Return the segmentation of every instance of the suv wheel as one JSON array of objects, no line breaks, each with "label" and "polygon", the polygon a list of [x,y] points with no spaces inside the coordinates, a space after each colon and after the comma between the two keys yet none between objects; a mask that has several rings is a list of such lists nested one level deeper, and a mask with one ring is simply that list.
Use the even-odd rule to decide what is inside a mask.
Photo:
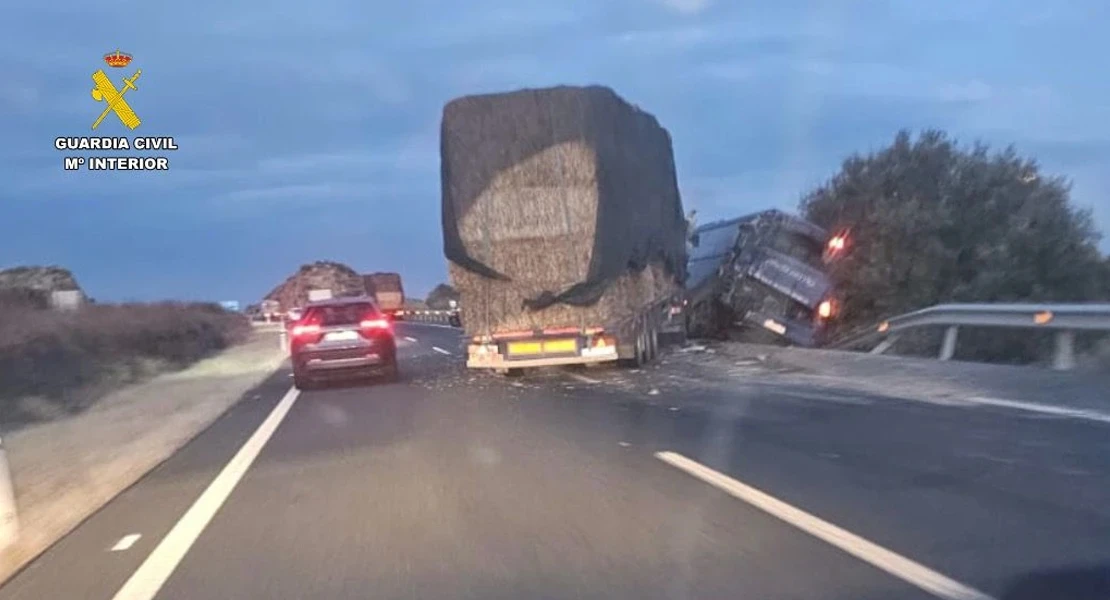
[{"label": "suv wheel", "polygon": [[294,373],[294,386],[299,390],[312,390],[315,386],[315,382],[303,375]]}]

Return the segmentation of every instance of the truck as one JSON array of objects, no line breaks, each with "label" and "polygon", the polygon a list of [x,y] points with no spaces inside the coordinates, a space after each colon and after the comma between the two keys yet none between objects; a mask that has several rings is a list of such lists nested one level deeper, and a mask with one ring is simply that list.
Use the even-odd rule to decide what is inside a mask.
[{"label": "truck", "polygon": [[380,309],[384,313],[395,319],[403,319],[405,299],[401,276],[397,273],[391,272],[377,272],[364,276],[367,293],[375,298]]},{"label": "truck", "polygon": [[307,298],[308,302],[315,302],[332,299],[333,295],[331,289],[309,289],[307,292]]},{"label": "truck", "polygon": [[268,322],[280,320],[282,308],[280,302],[269,299],[265,299],[260,304],[259,312],[263,319]]},{"label": "truck", "polygon": [[685,222],[678,188],[670,135],[653,116],[626,102],[608,87],[560,87],[461,97],[446,104],[441,125],[441,174],[444,251],[452,284],[459,294],[458,319],[468,340],[466,366],[512,375],[527,368],[613,362],[636,367],[657,357],[661,333],[675,326],[671,308],[682,299],[685,274]]},{"label": "truck", "polygon": [[838,305],[825,265],[844,247],[845,239],[840,234],[831,237],[824,229],[797,216],[777,210],[767,210],[741,217],[719,221],[695,228],[691,234],[684,310],[687,332],[694,337],[723,337],[735,331],[743,341],[810,347],[820,345],[829,320],[835,318]]}]

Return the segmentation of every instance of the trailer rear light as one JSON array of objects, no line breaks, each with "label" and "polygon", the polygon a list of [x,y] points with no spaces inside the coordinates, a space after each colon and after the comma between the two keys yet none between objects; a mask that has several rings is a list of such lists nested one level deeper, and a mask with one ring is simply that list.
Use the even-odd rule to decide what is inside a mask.
[{"label": "trailer rear light", "polygon": [[492,339],[496,340],[509,339],[517,339],[534,337],[534,332],[530,331],[509,331],[511,332],[496,333],[492,335]]},{"label": "trailer rear light", "polygon": [[548,335],[554,335],[575,334],[579,333],[581,329],[574,327],[564,327],[562,328],[543,329],[543,334]]},{"label": "trailer rear light", "polygon": [[603,348],[615,345],[614,344],[612,338],[602,336],[598,336],[600,337],[595,338],[592,345],[593,348]]}]

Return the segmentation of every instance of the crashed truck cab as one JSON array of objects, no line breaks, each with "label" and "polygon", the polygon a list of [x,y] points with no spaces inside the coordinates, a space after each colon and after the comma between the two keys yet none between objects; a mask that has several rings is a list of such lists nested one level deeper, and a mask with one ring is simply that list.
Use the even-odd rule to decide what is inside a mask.
[{"label": "crashed truck cab", "polygon": [[687,292],[687,310],[691,333],[697,335],[718,335],[730,328],[762,333],[787,344],[810,347],[820,345],[829,321],[837,316],[839,304],[825,266],[837,254],[828,252],[828,245],[835,242],[836,250],[842,249],[845,243],[841,233],[830,239],[825,230],[801,218],[776,210],[769,210],[739,218],[716,222],[697,228],[692,236],[688,267]]}]

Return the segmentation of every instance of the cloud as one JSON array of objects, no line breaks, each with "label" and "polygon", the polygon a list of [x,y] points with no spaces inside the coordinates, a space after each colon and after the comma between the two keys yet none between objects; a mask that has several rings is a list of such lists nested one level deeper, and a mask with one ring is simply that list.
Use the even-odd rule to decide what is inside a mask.
[{"label": "cloud", "polygon": [[711,0],[657,0],[666,7],[676,12],[688,15],[694,15],[699,14],[707,10],[711,4]]},{"label": "cloud", "polygon": [[989,85],[981,81],[976,80],[964,83],[944,83],[935,88],[935,95],[938,100],[945,102],[981,102],[990,99],[994,94],[993,88]]},{"label": "cloud", "polygon": [[0,88],[0,110],[9,117],[14,113],[26,113],[35,109],[40,102],[41,94],[38,88],[33,85],[16,81],[10,81]]},{"label": "cloud", "polygon": [[[1077,0],[1052,10],[1041,0],[984,0],[926,5],[914,0],[846,2],[819,0],[749,3],[696,0],[475,0],[463,4],[429,0],[367,5],[341,0],[317,0],[307,12],[294,0],[275,0],[262,12],[210,0],[172,6],[125,0],[130,26],[121,31],[112,14],[69,0],[20,4],[5,16],[21,25],[0,38],[0,49],[52,48],[8,66],[9,85],[0,91],[0,107],[9,117],[1,156],[9,167],[0,217],[0,255],[30,260],[78,257],[79,276],[104,297],[148,293],[135,282],[179,282],[180,289],[204,290],[223,280],[220,295],[257,295],[237,266],[272,256],[292,221],[330,232],[318,245],[290,250],[271,261],[311,259],[314,252],[378,258],[419,281],[440,279],[444,262],[437,252],[411,253],[382,236],[404,237],[419,246],[438,247],[439,119],[443,104],[457,95],[563,83],[605,83],[657,116],[673,137],[683,198],[706,218],[729,216],[771,206],[794,208],[797,197],[835,171],[845,155],[886,145],[898,128],[942,127],[961,139],[981,138],[998,148],[1012,142],[1050,168],[1075,179],[1074,198],[1094,207],[1104,229],[1110,224],[1110,183],[1101,174],[1110,158],[1110,81],[1099,59],[1110,47],[1099,29],[1110,11],[1106,0]],[[180,146],[167,173],[63,173],[53,137],[85,134],[90,121],[89,72],[117,45],[143,59],[144,81],[135,103],[150,134],[174,135]],[[187,255],[202,269],[170,273],[132,250],[151,247]],[[55,220],[62,212],[83,225],[59,232]],[[107,45],[87,31],[117,32]],[[389,213],[389,226],[351,214],[375,216]],[[199,236],[214,236],[208,258]]]},{"label": "cloud", "polygon": [[633,30],[625,31],[609,37],[611,40],[619,44],[633,47],[637,49],[664,47],[668,49],[697,46],[711,41],[723,39],[722,32],[714,28],[703,26],[684,26],[675,28],[646,30]]}]

